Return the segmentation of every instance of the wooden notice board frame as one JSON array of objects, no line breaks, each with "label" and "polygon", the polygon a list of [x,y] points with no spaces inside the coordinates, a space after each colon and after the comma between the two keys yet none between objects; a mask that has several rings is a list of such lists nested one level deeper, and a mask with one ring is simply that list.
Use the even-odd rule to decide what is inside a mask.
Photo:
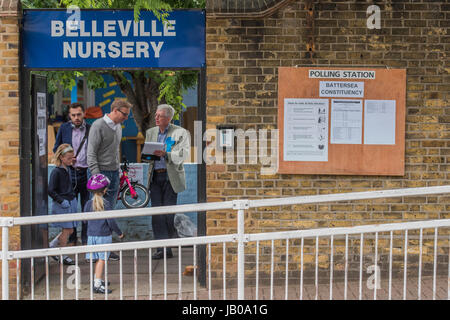
[{"label": "wooden notice board frame", "polygon": [[[278,72],[278,112],[279,144],[279,162],[278,173],[287,174],[321,174],[344,175],[385,175],[400,176],[404,175],[405,129],[406,75],[406,69],[356,68],[342,68],[337,66],[332,68],[309,67],[279,67]],[[284,100],[289,98],[300,99],[328,99],[328,161],[284,161],[284,145],[285,141],[284,132]],[[330,144],[331,112],[331,99],[355,99],[362,100],[362,139],[361,144]],[[395,100],[395,144],[364,144],[364,116],[366,100]],[[363,96],[359,98],[333,97],[320,96],[320,81],[347,82],[364,82],[364,89]],[[347,70],[352,71],[370,71],[374,77],[355,76],[356,73],[343,72]],[[321,70],[328,71],[320,73]]]}]

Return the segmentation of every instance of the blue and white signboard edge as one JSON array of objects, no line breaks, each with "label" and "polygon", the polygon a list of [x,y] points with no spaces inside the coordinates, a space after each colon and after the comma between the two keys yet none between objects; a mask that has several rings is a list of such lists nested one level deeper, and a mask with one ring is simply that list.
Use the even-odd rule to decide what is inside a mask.
[{"label": "blue and white signboard edge", "polygon": [[186,9],[175,10],[169,13],[168,23],[161,22],[149,11],[141,11],[139,21],[134,21],[134,10],[95,10],[83,9],[79,11],[79,15],[74,17],[73,11],[45,9],[25,9],[23,13],[23,55],[24,67],[42,69],[63,69],[158,68],[200,68],[205,66],[206,62],[205,53],[206,39],[205,34],[206,18],[205,9]]}]

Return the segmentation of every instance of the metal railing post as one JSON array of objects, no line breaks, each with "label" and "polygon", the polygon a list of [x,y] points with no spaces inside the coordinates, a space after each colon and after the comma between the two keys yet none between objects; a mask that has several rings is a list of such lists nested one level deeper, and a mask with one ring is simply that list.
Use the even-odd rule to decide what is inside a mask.
[{"label": "metal railing post", "polygon": [[2,300],[9,300],[9,267],[7,258],[8,252],[9,232],[9,228],[4,226],[2,228]]},{"label": "metal railing post", "polygon": [[248,200],[234,200],[233,203],[233,209],[237,210],[237,229],[238,239],[237,237],[238,243],[238,270],[237,274],[238,290],[238,300],[244,300],[244,292],[245,288],[244,284],[245,254],[244,250],[246,239],[244,238],[245,234],[245,228],[244,221],[245,219],[244,210],[249,208],[249,204]]},{"label": "metal railing post", "polygon": [[2,228],[2,300],[9,300],[9,265],[8,261],[9,247],[9,227],[12,226],[12,222],[13,222],[11,218],[7,219],[3,219],[0,221],[0,225]]}]

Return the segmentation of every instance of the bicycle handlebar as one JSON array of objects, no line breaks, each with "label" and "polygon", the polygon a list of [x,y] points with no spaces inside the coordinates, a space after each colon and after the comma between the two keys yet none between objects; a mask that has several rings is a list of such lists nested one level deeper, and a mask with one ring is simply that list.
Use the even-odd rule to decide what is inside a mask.
[{"label": "bicycle handlebar", "polygon": [[123,156],[122,159],[123,163],[120,167],[122,171],[128,171],[128,164],[129,164],[125,156]]}]

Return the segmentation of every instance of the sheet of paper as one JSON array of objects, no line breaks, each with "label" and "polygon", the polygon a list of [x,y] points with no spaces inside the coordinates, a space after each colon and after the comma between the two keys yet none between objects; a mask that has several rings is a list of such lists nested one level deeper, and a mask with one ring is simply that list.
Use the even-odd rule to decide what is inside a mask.
[{"label": "sheet of paper", "polygon": [[156,150],[164,150],[164,143],[156,142],[145,142],[144,147],[142,151],[143,154],[148,154],[152,155]]},{"label": "sheet of paper", "polygon": [[328,161],[328,120],[329,112],[328,99],[296,99],[290,98],[284,100],[284,161]]},{"label": "sheet of paper", "polygon": [[364,113],[364,144],[395,145],[396,116],[396,100],[365,100]]},{"label": "sheet of paper", "polygon": [[362,144],[362,100],[344,99],[336,100],[338,99],[332,99],[331,108],[331,120],[330,143],[335,144]]},{"label": "sheet of paper", "polygon": [[37,93],[37,132],[39,144],[39,156],[41,156],[45,155],[47,151],[45,147],[46,141],[47,128],[46,105],[46,93],[38,92]]},{"label": "sheet of paper", "polygon": [[148,184],[145,182],[144,184],[144,168],[142,163],[133,163],[129,165],[129,171],[128,176],[129,174],[129,179],[145,185]]}]

